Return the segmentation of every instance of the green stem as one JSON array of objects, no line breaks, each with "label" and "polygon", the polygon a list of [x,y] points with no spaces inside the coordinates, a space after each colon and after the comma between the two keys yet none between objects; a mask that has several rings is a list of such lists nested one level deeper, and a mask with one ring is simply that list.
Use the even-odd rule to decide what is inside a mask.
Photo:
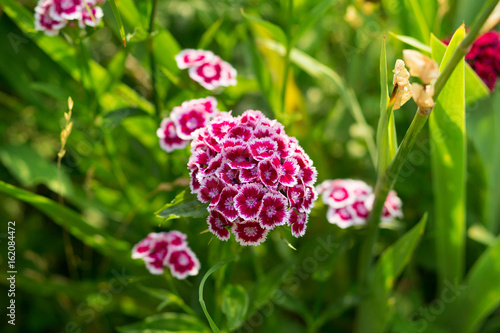
[{"label": "green stem", "polygon": [[218,263],[208,270],[207,272],[202,279],[202,280],[199,287],[199,301],[205,315],[208,321],[213,332],[217,333],[221,333],[219,329],[213,320],[208,311],[203,297],[203,292],[205,283],[209,276],[216,270],[220,267],[239,257],[237,256],[233,256],[233,257],[226,260]]},{"label": "green stem", "polygon": [[153,0],[153,5],[149,23],[148,46],[148,51],[150,59],[151,75],[152,80],[152,84],[153,100],[155,108],[155,113],[158,118],[160,117],[161,108],[161,104],[157,90],[156,69],[156,61],[154,51],[154,46],[152,33],[154,29],[154,19],[156,15],[157,7],[158,0]]},{"label": "green stem", "polygon": [[[388,194],[393,187],[398,176],[410,153],[418,135],[425,124],[433,108],[424,109],[418,108],[414,118],[396,154],[387,171],[380,177],[378,177],[375,189],[375,197],[372,210],[368,220],[368,233],[363,242],[361,248],[358,266],[358,282],[363,290],[368,282],[369,274],[373,259],[372,254],[378,235],[378,227],[386,198]],[[436,100],[455,68],[466,54],[472,44],[478,36],[480,30],[484,23],[500,0],[490,0],[484,5],[480,14],[474,22],[469,31],[466,37],[455,50],[446,66],[439,74],[434,87],[434,100]]]},{"label": "green stem", "polygon": [[287,39],[286,51],[284,59],[284,71],[282,87],[281,96],[281,100],[280,121],[283,122],[285,121],[286,95],[288,78],[290,69],[290,57],[292,46],[292,40],[291,36],[292,32],[291,29],[293,22],[293,0],[289,0],[288,5],[288,18],[287,27],[286,31]]}]

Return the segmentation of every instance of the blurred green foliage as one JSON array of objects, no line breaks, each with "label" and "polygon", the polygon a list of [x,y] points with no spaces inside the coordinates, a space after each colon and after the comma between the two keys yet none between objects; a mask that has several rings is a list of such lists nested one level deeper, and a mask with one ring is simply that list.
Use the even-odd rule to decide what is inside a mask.
[{"label": "blurred green foliage", "polygon": [[[436,259],[436,195],[447,196],[432,190],[430,135],[424,128],[395,186],[404,203],[404,219],[381,231],[376,250],[381,259],[375,269],[376,279],[389,283],[369,297],[359,294],[355,281],[359,244],[365,229],[343,230],[326,222],[326,208],[318,201],[311,214],[306,235],[300,239],[274,232],[263,246],[243,248],[232,242],[220,242],[206,231],[205,217],[181,196],[188,183],[188,149],[166,154],[158,145],[156,130],[162,118],[185,100],[210,96],[177,68],[174,57],[181,49],[202,47],[213,51],[238,69],[238,85],[216,94],[220,109],[239,114],[248,109],[258,109],[285,124],[287,133],[296,137],[319,171],[319,179],[356,178],[375,186],[376,131],[381,111],[381,81],[391,83],[391,70],[402,49],[410,47],[388,32],[420,41],[411,45],[429,47],[432,33],[439,39],[450,37],[463,21],[468,27],[480,9],[479,2],[429,0],[335,1],[187,0],[158,1],[152,35],[149,30],[153,1],[123,0],[103,4],[104,22],[78,45],[65,36],[49,37],[33,30],[33,0],[0,0],[0,214],[4,220],[0,232],[1,296],[7,295],[7,222],[16,220],[16,327],[11,327],[4,316],[0,324],[1,332],[137,332],[210,331],[198,299],[198,287],[203,275],[216,264],[237,254],[238,258],[217,269],[206,281],[203,298],[214,321],[223,331],[240,327],[241,332],[352,332],[356,328],[356,308],[360,305],[359,317],[373,323],[373,329],[357,326],[363,332],[420,332],[427,328],[442,333],[454,322],[453,332],[498,332],[500,328],[498,266],[500,129],[500,95],[498,90],[485,99],[485,88],[469,68],[465,68],[466,128],[461,145],[468,147],[461,179],[468,187],[460,204],[466,209],[461,226],[467,234],[460,256],[469,288],[439,310],[443,288],[462,283],[437,275],[446,259]],[[148,274],[141,261],[130,260],[130,248],[150,232],[172,229],[183,231],[203,266],[198,276],[182,281]],[[68,96],[74,100],[73,126],[59,175],[56,164]],[[412,100],[392,115],[400,142],[417,108]],[[154,73],[161,114],[155,115],[151,63],[148,45],[151,41],[156,62]],[[385,35],[387,69],[380,79],[380,54]],[[286,89],[284,113],[280,111],[283,85]],[[426,231],[420,238],[425,222],[417,223],[428,212]],[[159,217],[154,214],[163,207],[168,211]],[[121,24],[128,41],[123,47]],[[173,199],[188,206],[168,205]]]}]

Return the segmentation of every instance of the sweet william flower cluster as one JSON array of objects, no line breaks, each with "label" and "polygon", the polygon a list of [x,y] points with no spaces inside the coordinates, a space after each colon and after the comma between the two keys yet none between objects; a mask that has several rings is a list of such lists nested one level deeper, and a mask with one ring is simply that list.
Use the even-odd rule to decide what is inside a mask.
[{"label": "sweet william flower cluster", "polygon": [[[335,180],[327,180],[317,186],[316,190],[322,197],[323,203],[328,206],[327,219],[330,223],[338,225],[341,228],[347,228],[356,225],[365,225],[372,207],[374,195],[371,187],[362,181],[349,179],[337,179]],[[397,218],[402,218],[402,203],[395,191],[391,191],[388,196],[384,205],[382,216],[382,222],[389,222]]]},{"label": "sweet william flower cluster", "polygon": [[162,274],[165,266],[169,268],[172,275],[178,279],[183,279],[189,276],[197,275],[200,268],[199,261],[188,245],[186,240],[187,236],[181,232],[173,230],[169,232],[151,233],[144,239],[134,246],[132,252],[132,258],[137,259],[142,259],[145,263],[147,269],[153,274]]},{"label": "sweet william flower cluster", "polygon": [[165,118],[161,123],[160,127],[157,132],[161,148],[167,152],[171,152],[177,149],[183,149],[191,142],[192,134],[195,130],[206,126],[210,120],[218,113],[216,99],[212,97],[190,100],[182,103],[182,105],[174,108],[171,113],[169,118]]},{"label": "sweet william flower cluster", "polygon": [[237,72],[230,64],[224,61],[219,57],[215,55],[210,51],[201,50],[185,49],[178,54],[175,58],[178,66],[181,69],[189,69],[189,75],[191,79],[197,82],[206,89],[213,90],[219,87],[236,86],[236,78]]},{"label": "sweet william flower cluster", "polygon": [[46,35],[53,36],[57,35],[62,28],[69,24],[72,25],[77,23],[81,29],[87,26],[95,27],[99,24],[103,16],[103,10],[97,5],[103,2],[103,0],[40,0],[35,9],[35,29],[44,32]]},{"label": "sweet william flower cluster", "polygon": [[258,245],[265,240],[268,232],[279,226],[290,225],[292,234],[296,237],[302,236],[305,232],[308,216],[316,196],[314,185],[317,173],[311,160],[299,145],[297,139],[287,136],[282,125],[275,120],[268,119],[259,111],[248,110],[236,118],[227,113],[218,113],[207,126],[194,132],[191,147],[191,155],[188,165],[191,177],[191,191],[196,194],[201,202],[208,203],[209,216],[207,221],[211,232],[222,240],[228,240],[232,231],[236,240],[242,245]]}]

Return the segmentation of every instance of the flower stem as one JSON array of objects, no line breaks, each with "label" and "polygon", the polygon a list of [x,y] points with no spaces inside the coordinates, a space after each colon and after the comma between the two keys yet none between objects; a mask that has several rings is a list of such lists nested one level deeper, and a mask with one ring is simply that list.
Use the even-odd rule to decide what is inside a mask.
[{"label": "flower stem", "polygon": [[[418,108],[413,120],[397,152],[388,169],[382,176],[378,177],[375,189],[375,197],[372,210],[368,222],[368,233],[363,242],[361,248],[358,266],[358,282],[363,290],[368,282],[369,274],[373,259],[372,254],[378,235],[378,227],[384,204],[388,194],[393,187],[398,176],[410,153],[418,135],[425,124],[433,108],[422,109]],[[478,36],[482,26],[500,0],[488,0],[477,18],[476,18],[467,35],[455,50],[447,64],[439,74],[434,87],[434,100],[438,100],[437,99],[444,86],[458,64],[466,54],[472,44]]]},{"label": "flower stem", "polygon": [[150,59],[151,76],[152,82],[152,86],[153,100],[155,108],[155,113],[158,118],[160,117],[161,108],[161,104],[159,96],[157,91],[156,68],[156,61],[154,51],[154,46],[152,33],[154,29],[154,20],[156,15],[157,7],[158,0],[153,0],[153,5],[150,18],[148,36],[148,51]]}]

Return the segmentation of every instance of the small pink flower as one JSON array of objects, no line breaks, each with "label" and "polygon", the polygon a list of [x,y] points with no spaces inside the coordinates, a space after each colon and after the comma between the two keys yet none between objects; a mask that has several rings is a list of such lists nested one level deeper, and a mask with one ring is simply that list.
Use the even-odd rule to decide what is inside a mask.
[{"label": "small pink flower", "polygon": [[260,161],[269,158],[274,154],[278,147],[276,142],[274,140],[267,138],[261,138],[252,141],[249,145],[253,158]]},{"label": "small pink flower", "polygon": [[270,230],[274,229],[274,227],[286,224],[288,222],[289,216],[288,212],[286,211],[287,205],[286,199],[283,195],[276,193],[277,194],[267,193],[262,200],[262,204],[259,215],[260,220],[263,227]]},{"label": "small pink flower", "polygon": [[227,228],[233,225],[222,213],[216,210],[212,210],[209,215],[207,222],[209,226],[209,230],[221,240],[226,242],[230,237],[230,233]]},{"label": "small pink flower", "polygon": [[51,8],[51,14],[54,18],[62,20],[76,20],[81,19],[82,11],[82,7],[85,7],[83,0],[53,0],[54,5]]},{"label": "small pink flower", "polygon": [[216,205],[220,199],[220,195],[225,185],[220,179],[212,175],[202,181],[200,189],[198,193],[198,199],[202,202],[206,202],[210,201],[210,205]]},{"label": "small pink flower", "polygon": [[172,275],[178,279],[184,279],[188,276],[194,276],[198,274],[200,267],[199,261],[196,256],[188,246],[184,248],[174,250],[167,255],[165,259],[164,265],[169,267]]},{"label": "small pink flower", "polygon": [[234,169],[252,169],[256,165],[252,161],[253,159],[247,147],[243,146],[237,146],[235,147],[230,147],[225,150],[225,156],[228,161],[229,166]]},{"label": "small pink flower", "polygon": [[35,29],[39,31],[44,31],[45,34],[49,36],[54,36],[58,34],[60,29],[61,29],[67,24],[67,20],[58,17],[54,17],[51,13],[51,9],[54,5],[53,0],[40,0],[37,5],[35,9]]},{"label": "small pink flower", "polygon": [[[224,87],[236,85],[236,70],[228,63],[222,60],[218,56],[214,56],[209,59],[208,58],[202,61],[197,62],[197,64],[189,66],[189,74],[190,78],[197,82],[205,88],[209,90],[213,90],[219,87]],[[184,69],[180,65],[179,68]]]},{"label": "small pink flower", "polygon": [[161,122],[160,128],[157,131],[157,135],[160,140],[160,144],[161,148],[167,152],[171,152],[177,149],[183,149],[189,144],[189,140],[184,140],[178,137],[176,129],[174,122],[171,119],[167,118]]},{"label": "small pink flower", "polygon": [[235,198],[239,192],[233,187],[228,186],[224,188],[221,193],[219,201],[217,205],[217,208],[226,219],[230,221],[234,221],[238,216],[238,212],[235,207]]},{"label": "small pink flower", "polygon": [[211,51],[199,50],[189,49],[185,49],[175,56],[176,61],[177,65],[180,69],[186,69],[193,66],[198,66],[213,59],[215,55]]},{"label": "small pink flower", "polygon": [[154,233],[150,233],[147,237],[133,247],[132,252],[132,258],[134,259],[138,259],[143,258],[150,254],[152,250],[152,246],[154,243],[156,234]]},{"label": "small pink flower", "polygon": [[[181,106],[174,107],[169,118],[163,120],[157,132],[162,149],[168,152],[172,152],[173,150],[185,148],[193,137],[197,133],[196,130],[206,126],[211,119],[217,116],[219,112],[216,107],[218,102],[212,97],[192,100],[183,102]],[[211,137],[206,137],[200,138],[210,144],[213,149],[217,150],[216,144]]]},{"label": "small pink flower", "polygon": [[269,230],[264,229],[257,221],[248,221],[243,223],[238,223],[234,225],[232,230],[235,235],[235,238],[240,244],[245,246],[250,245],[258,245],[265,241]]},{"label": "small pink flower", "polygon": [[286,159],[282,162],[279,157],[274,156],[271,160],[271,162],[276,169],[278,173],[279,177],[279,182],[285,186],[293,186],[297,184],[297,175],[299,171],[299,166],[296,160],[292,159]]},{"label": "small pink flower", "polygon": [[268,186],[272,188],[276,186],[279,180],[279,176],[278,172],[273,164],[270,160],[262,160],[258,165],[258,175],[260,179],[261,182]]},{"label": "small pink flower", "polygon": [[265,193],[264,189],[260,186],[254,183],[249,183],[241,186],[239,193],[234,198],[236,210],[237,210],[240,217],[245,220],[250,220],[256,218],[260,209],[262,204],[262,200]]},{"label": "small pink flower", "polygon": [[96,6],[94,7],[90,7],[89,5],[90,13],[89,10],[84,6],[83,5],[81,12],[81,16],[79,19],[79,25],[81,29],[85,28],[85,26],[96,27],[101,21],[103,16],[103,12],[101,7]]},{"label": "small pink flower", "polygon": [[145,265],[151,274],[162,274],[165,266],[169,268],[173,276],[179,279],[183,279],[190,275],[197,275],[200,267],[200,264],[196,256],[189,247],[186,240],[186,235],[178,231],[172,231],[168,232],[151,233],[144,239],[134,246],[132,253],[132,258],[137,259],[142,259],[145,263]]},{"label": "small pink flower", "polygon": [[305,233],[305,232],[307,225],[308,214],[302,212],[298,212],[294,209],[292,209],[290,213],[289,224],[291,228],[292,235],[298,238],[298,237],[302,237]]},{"label": "small pink flower", "polygon": [[[328,206],[327,219],[330,223],[338,225],[341,228],[347,228],[356,225],[362,225],[366,223],[371,211],[374,197],[371,187],[362,181],[358,180],[344,179],[338,179],[336,180],[328,180],[317,186],[316,189],[322,196],[323,202]],[[402,204],[396,193],[391,191],[385,203],[382,216],[382,222],[389,222],[396,218],[402,218],[402,213],[401,208]]]}]

